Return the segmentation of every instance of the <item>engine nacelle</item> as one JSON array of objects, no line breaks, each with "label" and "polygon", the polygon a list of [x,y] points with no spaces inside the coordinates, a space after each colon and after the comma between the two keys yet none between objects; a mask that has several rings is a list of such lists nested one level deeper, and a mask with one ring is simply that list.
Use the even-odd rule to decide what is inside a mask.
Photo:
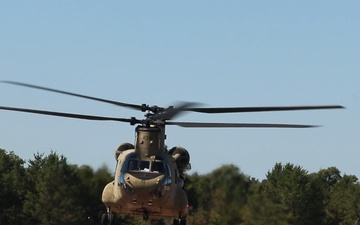
[{"label": "engine nacelle", "polygon": [[173,148],[169,150],[169,154],[171,154],[177,164],[177,166],[180,172],[182,173],[191,168],[190,163],[190,156],[188,152],[185,148],[178,146],[177,147],[173,147]]},{"label": "engine nacelle", "polygon": [[122,151],[128,150],[130,149],[134,149],[134,145],[130,143],[123,143],[119,145],[115,150],[115,159],[118,160],[118,157]]}]

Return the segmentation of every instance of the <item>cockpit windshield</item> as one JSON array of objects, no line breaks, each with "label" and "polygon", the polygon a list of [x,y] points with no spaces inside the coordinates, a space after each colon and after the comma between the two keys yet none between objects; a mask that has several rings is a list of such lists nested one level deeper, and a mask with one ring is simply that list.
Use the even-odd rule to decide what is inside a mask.
[{"label": "cockpit windshield", "polygon": [[140,161],[140,170],[143,171],[149,171],[150,169],[150,162],[148,161]]},{"label": "cockpit windshield", "polygon": [[165,172],[164,167],[164,163],[161,161],[153,161],[152,164],[151,170],[152,172],[163,173]]},{"label": "cockpit windshield", "polygon": [[125,170],[130,171],[150,171],[150,161],[142,161],[138,159],[130,159],[127,164],[127,168],[125,168]]},{"label": "cockpit windshield", "polygon": [[161,159],[155,159],[155,161],[145,160],[141,160],[134,155],[130,154],[132,155],[129,155],[124,163],[122,170],[122,171],[126,172],[128,171],[137,172],[141,171],[148,172],[161,173],[165,173],[165,165],[163,160]]}]

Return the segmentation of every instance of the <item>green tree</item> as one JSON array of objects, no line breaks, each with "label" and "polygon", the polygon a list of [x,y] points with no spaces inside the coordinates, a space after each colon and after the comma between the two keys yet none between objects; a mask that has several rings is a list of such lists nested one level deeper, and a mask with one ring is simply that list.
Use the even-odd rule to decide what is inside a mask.
[{"label": "green tree", "polygon": [[200,175],[196,173],[193,173],[195,174],[185,176],[185,190],[187,194],[188,199],[191,212],[191,213],[196,212],[199,210],[204,210],[208,211],[210,210],[210,206],[209,202],[211,201],[209,181],[209,177],[205,175]]},{"label": "green tree", "polygon": [[[270,224],[285,225],[350,225],[359,224],[360,212],[360,185],[356,176],[350,175],[342,175],[336,167],[330,167],[311,174],[301,167],[288,163],[284,165],[277,163],[262,182],[252,179],[240,172],[239,168],[233,165],[225,165],[205,175],[193,174],[185,176],[185,189],[187,193],[192,214],[188,219],[188,225],[266,225]],[[86,165],[80,166],[68,164],[66,158],[53,152],[46,156],[39,154],[34,155],[34,159],[29,161],[28,168],[24,167],[24,161],[13,153],[0,149],[0,224],[30,225],[35,224],[45,225],[60,224],[98,224],[100,215],[106,209],[101,201],[101,197],[104,186],[110,181],[114,179],[110,170],[105,166],[95,170]],[[171,218],[145,220],[129,215],[117,215],[118,224],[140,225],[171,224]]]},{"label": "green tree", "polygon": [[82,189],[80,180],[76,175],[72,166],[70,166],[64,156],[59,156],[53,152],[44,157],[41,153],[34,156],[35,160],[30,160],[26,173],[29,180],[30,187],[27,192],[23,211],[28,219],[27,224],[41,224],[45,225],[58,224],[62,225],[69,224],[83,224],[88,220],[82,207],[80,199]]},{"label": "green tree", "polygon": [[21,159],[12,152],[8,153],[3,149],[0,149],[0,224],[21,224],[22,220],[21,210],[25,194],[25,186],[26,182],[25,178],[24,160]]},{"label": "green tree", "polygon": [[332,191],[341,178],[341,175],[339,170],[335,167],[330,167],[326,169],[322,169],[316,173],[310,174],[311,181],[314,188],[314,192],[316,192],[315,196],[313,198],[317,201],[314,201],[318,203],[318,210],[319,214],[318,217],[322,219],[321,224],[329,224],[329,218],[328,220],[326,209],[329,203]]},{"label": "green tree", "polygon": [[360,187],[357,181],[357,177],[352,175],[345,175],[341,177],[333,187],[330,194],[330,198],[328,204],[326,208],[327,217],[327,221],[329,225],[349,225],[358,224],[360,217]]},{"label": "green tree", "polygon": [[209,212],[202,209],[201,209],[199,210],[198,210],[187,219],[188,223],[192,225],[206,225],[211,224],[210,218],[210,214]]},{"label": "green tree", "polygon": [[211,207],[210,213],[214,224],[234,225],[242,223],[241,213],[240,212],[242,208],[246,203],[250,184],[250,179],[238,170],[240,169],[233,165],[225,165],[213,171],[213,172],[208,175],[210,190],[211,199],[210,203]]},{"label": "green tree", "polygon": [[113,177],[108,168],[109,167],[103,166],[95,171],[91,167],[86,165],[79,166],[73,166],[75,172],[78,178],[80,179],[81,185],[79,185],[80,190],[79,190],[81,194],[77,197],[82,206],[83,211],[84,210],[87,217],[94,222],[99,222],[100,217],[101,213],[105,212],[105,207],[101,200],[102,192],[106,184],[112,180],[113,180]]},{"label": "green tree", "polygon": [[322,220],[321,215],[323,211],[322,204],[322,198],[318,198],[316,197],[318,193],[315,185],[312,183],[307,171],[301,167],[288,163],[284,165],[277,163],[271,171],[267,173],[267,180],[263,181],[264,186],[264,190],[268,196],[272,199],[274,203],[279,204],[283,209],[285,213],[290,215],[289,224],[299,225],[303,224],[308,225],[312,224],[317,225],[321,224]]},{"label": "green tree", "polygon": [[242,212],[243,225],[288,225],[289,214],[284,211],[280,204],[274,203],[264,192],[261,184],[257,182],[253,182],[251,185],[248,197],[248,200],[245,206],[243,207]]},{"label": "green tree", "polygon": [[213,225],[225,225],[232,224],[230,225],[240,224],[242,220],[241,217],[241,209],[245,204],[247,200],[247,194],[250,183],[249,178],[239,171],[239,168],[233,165],[225,165],[206,175],[193,174],[186,176],[185,184],[185,188],[187,192],[192,214],[188,220],[189,224],[204,225],[212,224]]}]

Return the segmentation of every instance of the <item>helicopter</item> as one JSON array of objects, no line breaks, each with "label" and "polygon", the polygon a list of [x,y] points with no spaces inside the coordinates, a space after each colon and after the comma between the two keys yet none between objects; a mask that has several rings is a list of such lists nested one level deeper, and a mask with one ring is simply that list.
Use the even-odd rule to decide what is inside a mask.
[{"label": "helicopter", "polygon": [[68,113],[15,107],[0,106],[0,110],[4,110],[63,117],[87,120],[108,121],[113,121],[127,123],[131,125],[137,125],[135,129],[136,134],[134,144],[127,142],[120,144],[115,150],[116,166],[114,180],[108,183],[105,187],[102,194],[102,201],[106,208],[106,212],[101,215],[101,225],[115,225],[115,214],[128,214],[143,217],[144,221],[150,218],[169,217],[173,218],[173,225],[186,225],[189,212],[189,205],[186,193],[184,189],[184,173],[191,168],[190,161],[190,154],[184,147],[176,146],[168,150],[165,144],[165,126],[174,125],[186,128],[305,128],[318,127],[314,125],[288,124],[242,123],[187,122],[173,121],[174,118],[185,112],[191,112],[212,114],[281,111],[330,109],[340,109],[345,107],[338,105],[281,106],[249,107],[198,107],[197,103],[184,102],[176,106],[160,107],[155,105],[151,106],[147,104],[133,104],[105,99],[24,83],[12,81],[0,81],[3,83],[63,94],[105,103],[140,111],[145,113],[144,119],[110,117]]}]

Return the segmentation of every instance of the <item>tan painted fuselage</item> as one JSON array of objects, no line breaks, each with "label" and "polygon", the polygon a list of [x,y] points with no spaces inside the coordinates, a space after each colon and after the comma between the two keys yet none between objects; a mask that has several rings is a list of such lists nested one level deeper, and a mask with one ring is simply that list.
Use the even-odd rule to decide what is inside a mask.
[{"label": "tan painted fuselage", "polygon": [[114,181],[107,184],[103,191],[102,200],[110,213],[129,214],[145,216],[157,216],[164,217],[185,218],[188,213],[188,202],[186,194],[183,188],[183,181],[180,177],[176,162],[171,154],[164,152],[157,156],[145,157],[139,158],[134,149],[120,151],[118,155]]}]

